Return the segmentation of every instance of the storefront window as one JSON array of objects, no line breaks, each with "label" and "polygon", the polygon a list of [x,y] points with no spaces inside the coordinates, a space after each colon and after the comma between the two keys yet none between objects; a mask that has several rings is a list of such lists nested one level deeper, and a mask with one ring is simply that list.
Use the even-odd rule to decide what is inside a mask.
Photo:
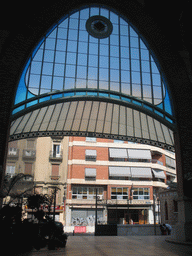
[{"label": "storefront window", "polygon": [[120,187],[122,188],[111,188],[111,199],[115,199],[119,200],[128,199],[128,188],[126,188]]},{"label": "storefront window", "polygon": [[149,188],[133,188],[133,199],[136,200],[145,200],[150,199],[150,195]]},{"label": "storefront window", "polygon": [[[92,200],[96,198],[96,188],[94,187],[73,187],[72,190],[72,199],[85,199]],[[97,192],[98,196],[103,196],[103,188],[97,188]]]}]

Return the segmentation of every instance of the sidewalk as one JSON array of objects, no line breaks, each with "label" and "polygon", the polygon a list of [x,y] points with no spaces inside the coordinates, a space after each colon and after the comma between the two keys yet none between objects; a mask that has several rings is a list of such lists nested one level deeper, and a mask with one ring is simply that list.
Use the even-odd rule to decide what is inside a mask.
[{"label": "sidewalk", "polygon": [[79,256],[94,256],[98,255],[103,256],[123,256],[127,255],[132,256],[132,255],[143,256],[173,256],[177,255],[182,256],[192,256],[192,246],[169,243],[164,240],[169,237],[163,236],[142,236],[122,237],[118,236],[110,237],[81,236],[69,236],[67,243],[66,248],[62,248],[54,251],[49,251],[46,247],[38,251],[34,250],[29,253],[22,254],[22,256],[37,256],[35,255],[48,256],[56,255],[58,256],[62,255]]}]

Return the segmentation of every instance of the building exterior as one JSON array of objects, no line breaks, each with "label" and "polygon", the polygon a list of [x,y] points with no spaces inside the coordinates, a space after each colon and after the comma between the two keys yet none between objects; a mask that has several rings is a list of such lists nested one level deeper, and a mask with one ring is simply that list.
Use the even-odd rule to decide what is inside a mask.
[{"label": "building exterior", "polygon": [[97,204],[97,211],[98,223],[109,223],[107,224],[117,223],[128,224],[126,223],[150,224],[154,224],[154,210],[155,212],[155,222],[160,223],[160,206],[158,198],[160,190],[167,187],[169,182],[176,181],[175,158],[174,154],[165,150],[152,146],[127,142],[95,138],[69,137],[69,144],[67,187],[66,212],[66,231],[72,231],[75,225],[83,225],[87,226],[87,231],[90,232],[94,230],[96,201],[96,192],[98,197]]},{"label": "building exterior", "polygon": [[[154,211],[155,213],[155,220],[158,224],[164,215],[161,211],[160,204],[158,198],[162,189],[166,189],[171,181],[176,182],[175,155],[168,151],[152,146],[121,141],[86,137],[45,137],[34,139],[27,139],[11,142],[9,144],[7,160],[7,172],[11,175],[18,173],[24,173],[33,175],[35,184],[35,189],[37,193],[49,194],[55,187],[59,188],[56,199],[56,219],[62,222],[65,226],[65,232],[73,232],[75,226],[86,226],[86,232],[94,232],[96,209],[96,193],[97,195],[97,219],[98,223],[106,223],[111,224],[115,223],[124,224],[130,223],[147,224],[154,224]],[[31,209],[26,209],[29,218],[31,213]]]},{"label": "building exterior", "polygon": [[[32,175],[34,179],[35,189],[36,193],[45,194],[51,194],[56,186],[58,189],[56,197],[56,215],[55,219],[64,223],[64,200],[66,185],[67,164],[68,148],[68,137],[58,137],[50,137],[34,139],[25,139],[12,142],[9,143],[8,148],[7,164],[6,173],[12,175],[19,173],[23,173]],[[28,217],[30,217],[31,209],[26,209],[27,214],[28,212]]]}]

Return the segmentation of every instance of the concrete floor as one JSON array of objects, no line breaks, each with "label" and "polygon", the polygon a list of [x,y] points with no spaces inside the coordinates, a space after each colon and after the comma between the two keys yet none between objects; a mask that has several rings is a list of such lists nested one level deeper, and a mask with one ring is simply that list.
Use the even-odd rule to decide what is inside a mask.
[{"label": "concrete floor", "polygon": [[34,250],[31,253],[21,254],[27,256],[34,256],[38,255],[45,256],[60,255],[81,256],[85,256],[89,255],[93,256],[97,255],[106,256],[122,256],[126,255],[151,256],[159,256],[157,255],[166,256],[178,255],[183,256],[192,256],[192,246],[187,245],[175,244],[166,242],[165,239],[168,237],[162,236],[148,236],[116,237],[105,237],[83,236],[69,236],[67,243],[66,248],[62,248],[57,250],[49,251],[46,247],[38,251]]}]

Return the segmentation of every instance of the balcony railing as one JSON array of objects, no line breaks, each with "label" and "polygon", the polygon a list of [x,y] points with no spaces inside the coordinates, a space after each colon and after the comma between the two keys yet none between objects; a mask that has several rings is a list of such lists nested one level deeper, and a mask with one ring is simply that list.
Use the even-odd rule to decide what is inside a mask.
[{"label": "balcony railing", "polygon": [[15,148],[9,148],[8,151],[8,155],[7,155],[9,159],[17,159],[19,156],[19,149]]},{"label": "balcony railing", "polygon": [[61,150],[58,154],[56,151],[50,151],[49,160],[52,161],[60,161],[61,162],[63,158],[63,153]]},{"label": "balcony railing", "polygon": [[24,149],[23,152],[23,159],[28,160],[35,160],[36,156],[36,150],[26,149]]}]

